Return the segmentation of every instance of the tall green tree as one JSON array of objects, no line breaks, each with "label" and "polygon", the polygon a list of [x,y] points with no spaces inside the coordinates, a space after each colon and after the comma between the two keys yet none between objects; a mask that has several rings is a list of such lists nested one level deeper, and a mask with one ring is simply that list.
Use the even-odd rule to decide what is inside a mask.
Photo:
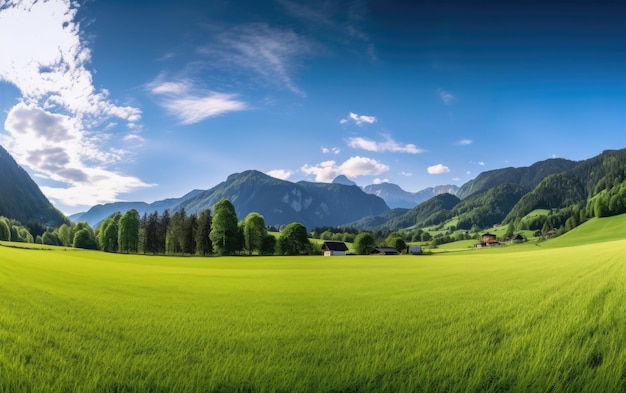
[{"label": "tall green tree", "polygon": [[100,248],[101,249],[106,252],[117,252],[119,247],[118,246],[119,229],[118,225],[122,213],[116,212],[104,220],[97,228],[95,234],[96,240]]},{"label": "tall green tree", "polygon": [[157,240],[158,252],[162,254],[167,253],[167,244],[166,246],[167,239],[167,235],[169,231],[171,224],[171,219],[169,211],[165,210],[161,216],[159,220],[158,228],[157,233]]},{"label": "tall green tree", "polygon": [[139,244],[139,223],[140,219],[139,214],[136,209],[131,209],[122,215],[118,224],[118,245],[120,253],[137,253]]},{"label": "tall green tree", "polygon": [[185,246],[186,226],[187,216],[184,208],[177,211],[172,215],[168,232],[167,237],[167,242],[166,247],[168,253],[185,253]]},{"label": "tall green tree", "polygon": [[72,244],[74,248],[93,249],[97,249],[97,245],[94,233],[92,229],[87,222],[78,222],[75,227],[73,240]]},{"label": "tall green tree", "polygon": [[68,225],[64,223],[59,228],[57,232],[58,232],[58,236],[60,241],[62,245],[67,247],[72,245],[72,239],[73,241],[72,232],[72,228]]},{"label": "tall green tree", "polygon": [[392,232],[387,238],[385,241],[385,244],[396,249],[401,252],[407,248],[407,245],[401,233],[397,232]]},{"label": "tall green tree", "polygon": [[4,217],[0,217],[0,241],[10,241],[11,239],[11,235],[10,228],[8,223]]},{"label": "tall green tree", "polygon": [[251,212],[244,220],[244,229],[243,227],[244,235],[245,249],[247,250],[249,255],[256,251],[260,253],[263,246],[264,237],[268,234],[263,216],[255,212]]},{"label": "tall green tree", "polygon": [[354,243],[354,248],[357,254],[364,255],[370,254],[376,247],[376,244],[374,238],[370,233],[366,232],[360,232],[356,237]]},{"label": "tall green tree", "polygon": [[211,209],[205,209],[199,214],[197,221],[197,229],[195,238],[196,244],[196,252],[199,254],[204,256],[213,253],[213,248],[212,243],[209,235],[211,231],[212,224]]},{"label": "tall green tree", "polygon": [[238,221],[235,209],[231,202],[227,199],[223,199],[214,205],[214,214],[210,236],[214,250],[220,255],[229,255],[234,253],[239,247],[239,234]]},{"label": "tall green tree", "polygon": [[154,254],[152,255],[159,253],[159,238],[158,234],[159,230],[159,216],[157,211],[155,211],[146,217],[144,225],[144,253],[148,252]]},{"label": "tall green tree", "polygon": [[310,245],[306,228],[302,223],[295,222],[286,226],[281,233],[281,235],[278,240],[278,252],[282,255],[298,255],[308,253],[310,249]]}]

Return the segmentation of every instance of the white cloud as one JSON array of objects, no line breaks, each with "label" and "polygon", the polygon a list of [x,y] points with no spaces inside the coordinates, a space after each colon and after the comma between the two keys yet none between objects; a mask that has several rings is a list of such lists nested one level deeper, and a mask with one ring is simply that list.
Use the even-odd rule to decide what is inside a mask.
[{"label": "white cloud", "polygon": [[439,89],[438,91],[441,99],[444,103],[446,105],[451,105],[452,103],[456,98],[453,94],[442,89]]},{"label": "white cloud", "polygon": [[345,118],[341,119],[339,123],[341,124],[345,124],[349,122],[351,120],[355,122],[356,124],[360,126],[364,124],[364,123],[371,124],[375,123],[377,120],[375,116],[372,116],[360,115],[350,112],[347,118]]},{"label": "white cloud", "polygon": [[406,177],[411,177],[413,174],[409,172],[402,171],[401,174]]},{"label": "white cloud", "polygon": [[63,110],[81,117],[83,124],[96,125],[110,117],[117,117],[132,123],[139,121],[141,117],[141,111],[137,108],[126,106],[118,106],[109,100],[109,92],[105,89],[98,91],[94,88],[92,74],[86,67],[91,59],[91,51],[80,38],[80,25],[74,21],[77,10],[69,1],[53,0],[47,2],[35,1],[24,1],[8,4],[0,8],[0,37],[14,37],[0,40],[0,79],[12,84],[20,90],[22,97],[26,103],[36,103],[49,110]]},{"label": "white cloud", "polygon": [[463,139],[458,142],[459,145],[469,145],[473,144],[473,141],[470,139]]},{"label": "white cloud", "polygon": [[81,34],[79,23],[75,21],[78,4],[67,0],[3,2],[0,6],[0,37],[12,37],[0,40],[0,80],[13,85],[21,92],[20,102],[8,111],[4,124],[6,134],[0,136],[0,140],[20,164],[29,167],[36,178],[60,182],[58,186],[41,187],[47,196],[56,202],[68,205],[116,201],[120,193],[150,186],[139,179],[107,169],[127,157],[130,153],[114,145],[122,142],[125,138],[113,138],[114,133],[121,127],[115,119],[121,119],[128,130],[136,134],[140,130],[141,110],[135,107],[118,105],[111,99],[109,90],[94,88],[92,72],[87,68],[91,60],[91,52]]},{"label": "white cloud", "polygon": [[450,169],[446,166],[442,164],[435,164],[437,165],[429,166],[426,171],[430,174],[440,174],[449,173]]},{"label": "white cloud", "polygon": [[323,154],[328,154],[332,152],[333,154],[338,155],[341,151],[339,148],[335,147],[330,148],[322,147],[321,149]]},{"label": "white cloud", "polygon": [[385,135],[385,141],[380,142],[361,137],[357,137],[349,138],[347,142],[350,147],[357,149],[361,149],[374,152],[401,152],[403,153],[418,154],[426,151],[413,144],[400,144],[387,135]]},{"label": "white cloud", "polygon": [[388,166],[376,160],[365,157],[355,156],[350,158],[343,163],[339,165],[334,160],[325,161],[319,164],[313,166],[305,165],[301,168],[302,172],[308,175],[315,175],[315,180],[321,182],[330,182],[339,175],[344,175],[352,179],[360,176],[371,175],[379,175],[389,170]]},{"label": "white cloud", "polygon": [[377,178],[373,179],[372,183],[378,185],[376,184],[389,183],[389,179],[385,178],[385,179],[384,179]]},{"label": "white cloud", "polygon": [[275,169],[267,172],[269,176],[283,180],[286,180],[290,178],[294,173],[294,172],[290,170],[280,169]]},{"label": "white cloud", "polygon": [[98,149],[98,139],[87,138],[81,131],[79,121],[69,116],[51,113],[33,104],[29,105],[20,102],[10,110],[4,124],[8,137],[2,139],[9,146],[13,155],[20,163],[34,169],[37,178],[48,179],[62,183],[65,187],[41,187],[42,191],[51,199],[69,206],[98,204],[117,200],[117,195],[137,189],[151,186],[134,177],[121,174],[106,169],[107,164],[116,163],[125,156],[124,150],[112,149],[105,151]]},{"label": "white cloud", "polygon": [[178,118],[183,125],[195,124],[208,118],[222,115],[229,112],[246,110],[248,108],[246,103],[235,99],[238,95],[221,93],[203,89],[194,88],[194,83],[188,80],[174,81],[164,81],[163,76],[159,76],[156,80],[148,84],[148,90],[154,94],[162,97],[160,104],[172,115]]},{"label": "white cloud", "polygon": [[485,166],[487,165],[486,162],[482,161],[479,161],[478,164],[480,166]]},{"label": "white cloud", "polygon": [[460,181],[461,179],[458,177],[453,177],[452,180],[456,182]]},{"label": "white cloud", "polygon": [[203,54],[211,57],[218,65],[230,69],[238,69],[251,70],[265,82],[271,84],[279,84],[296,94],[304,96],[305,94],[295,83],[292,76],[303,58],[312,52],[312,45],[308,40],[291,30],[274,28],[264,23],[254,23],[233,28],[222,32],[217,35],[217,41],[199,50]]}]

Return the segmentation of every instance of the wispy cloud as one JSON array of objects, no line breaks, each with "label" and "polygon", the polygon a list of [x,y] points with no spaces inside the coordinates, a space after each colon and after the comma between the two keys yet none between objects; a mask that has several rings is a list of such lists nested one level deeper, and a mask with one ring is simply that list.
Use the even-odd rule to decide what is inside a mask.
[{"label": "wispy cloud", "polygon": [[60,186],[42,188],[48,197],[65,205],[90,204],[117,200],[119,194],[150,185],[134,177],[110,170],[111,166],[128,157],[129,152],[116,145],[123,138],[113,138],[113,133],[121,127],[113,119],[122,120],[124,125],[136,135],[141,129],[141,110],[135,107],[119,105],[112,100],[108,90],[94,88],[92,74],[87,67],[91,60],[91,51],[81,37],[80,26],[76,21],[77,6],[74,2],[60,0],[8,2],[0,6],[0,36],[13,38],[0,40],[0,79],[17,87],[21,93],[20,102],[8,111],[4,126],[7,133],[0,140],[21,165],[29,167],[37,178],[58,181]]},{"label": "wispy cloud", "polygon": [[427,172],[432,175],[439,174],[449,173],[450,169],[446,166],[442,164],[435,164],[437,165],[430,166],[427,168]]},{"label": "wispy cloud", "polygon": [[402,144],[397,142],[387,135],[384,135],[385,141],[376,141],[361,137],[354,137],[347,140],[349,146],[356,149],[361,149],[374,152],[396,152],[414,154],[424,153],[426,151],[413,144]]},{"label": "wispy cloud", "polygon": [[294,173],[294,171],[283,169],[276,169],[266,172],[269,176],[283,180],[286,180],[290,178]]},{"label": "wispy cloud", "polygon": [[456,97],[451,93],[443,89],[439,89],[438,92],[441,99],[445,105],[450,105],[455,101]]},{"label": "wispy cloud", "polygon": [[402,171],[401,174],[406,177],[411,177],[413,174],[410,172]]},{"label": "wispy cloud", "polygon": [[200,53],[210,57],[214,65],[229,69],[252,71],[254,75],[261,78],[265,83],[275,85],[277,84],[303,97],[306,93],[294,82],[294,74],[304,58],[312,54],[314,45],[308,40],[289,29],[281,29],[272,27],[265,23],[254,23],[228,29],[216,35],[216,41],[198,50]]},{"label": "wispy cloud", "polygon": [[237,95],[217,92],[205,89],[194,88],[194,84],[190,80],[172,81],[165,81],[162,75],[148,85],[149,92],[161,97],[160,104],[171,114],[180,119],[181,123],[185,125],[197,123],[211,117],[219,116],[229,112],[246,110],[248,107],[246,103],[237,99]]},{"label": "wispy cloud", "polygon": [[379,175],[389,170],[388,166],[374,159],[358,156],[354,156],[340,164],[332,160],[326,161],[316,165],[304,165],[300,170],[307,175],[315,175],[315,180],[321,182],[330,182],[339,175],[344,175],[352,179],[362,176],[369,175]]},{"label": "wispy cloud", "polygon": [[316,36],[323,35],[326,43],[333,42],[340,45],[342,49],[366,55],[373,61],[377,61],[377,51],[373,41],[367,32],[369,8],[366,0],[359,0],[347,2],[319,2],[308,4],[292,0],[275,0],[278,4],[282,5],[289,15],[299,19],[300,24],[315,32]]},{"label": "wispy cloud", "polygon": [[389,183],[389,179],[385,178],[384,179],[378,178],[374,178],[376,179],[373,179],[372,183],[376,185],[378,184]]},{"label": "wispy cloud", "polygon": [[469,139],[463,139],[459,141],[456,143],[459,145],[469,145],[473,144],[473,140]]},{"label": "wispy cloud", "polygon": [[354,121],[355,123],[356,124],[360,126],[366,123],[368,124],[372,124],[376,122],[377,120],[375,116],[372,116],[360,115],[350,112],[347,118],[344,118],[340,120],[340,124],[345,124],[349,122],[350,121]]},{"label": "wispy cloud", "polygon": [[323,154],[329,154],[331,153],[337,155],[341,152],[341,149],[334,147],[330,148],[324,147],[321,148]]}]

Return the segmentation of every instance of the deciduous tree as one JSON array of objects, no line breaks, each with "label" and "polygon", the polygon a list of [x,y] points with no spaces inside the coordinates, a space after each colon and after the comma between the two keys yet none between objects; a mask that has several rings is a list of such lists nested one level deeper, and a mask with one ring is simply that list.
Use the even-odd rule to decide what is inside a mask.
[{"label": "deciduous tree", "polygon": [[295,222],[288,225],[284,228],[278,241],[278,250],[281,255],[299,255],[309,252],[310,247],[307,230],[303,224]]},{"label": "deciduous tree", "polygon": [[251,212],[244,220],[244,236],[245,248],[250,255],[255,251],[260,253],[263,245],[263,241],[267,233],[264,218],[259,214],[255,212]]},{"label": "deciduous tree", "polygon": [[131,209],[122,215],[118,224],[118,245],[120,253],[135,253],[138,251],[139,239],[139,214],[136,209]]},{"label": "deciduous tree", "polygon": [[233,254],[239,247],[239,234],[238,221],[235,209],[231,202],[226,199],[217,202],[214,208],[214,214],[210,236],[214,250],[220,255],[226,255]]},{"label": "deciduous tree", "polygon": [[354,248],[357,254],[366,255],[370,253],[376,248],[376,244],[374,238],[370,233],[366,232],[360,232],[356,237],[354,243]]}]

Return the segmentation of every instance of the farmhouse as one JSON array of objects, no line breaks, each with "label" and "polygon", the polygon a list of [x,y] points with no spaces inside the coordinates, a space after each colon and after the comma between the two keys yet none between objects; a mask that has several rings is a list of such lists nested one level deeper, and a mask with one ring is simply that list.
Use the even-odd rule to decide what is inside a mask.
[{"label": "farmhouse", "polygon": [[400,253],[397,249],[389,247],[378,247],[373,250],[370,254],[387,255],[399,255]]},{"label": "farmhouse", "polygon": [[527,241],[526,240],[523,235],[519,234],[515,234],[515,235],[511,237],[510,241],[515,243],[519,243]]},{"label": "farmhouse", "polygon": [[481,239],[481,243],[480,243],[475,246],[479,248],[483,247],[487,247],[500,245],[500,243],[497,239],[496,234],[486,233],[482,235]]},{"label": "farmhouse", "polygon": [[348,249],[347,245],[343,242],[331,241],[325,241],[321,247],[324,252],[324,256],[343,256]]}]

